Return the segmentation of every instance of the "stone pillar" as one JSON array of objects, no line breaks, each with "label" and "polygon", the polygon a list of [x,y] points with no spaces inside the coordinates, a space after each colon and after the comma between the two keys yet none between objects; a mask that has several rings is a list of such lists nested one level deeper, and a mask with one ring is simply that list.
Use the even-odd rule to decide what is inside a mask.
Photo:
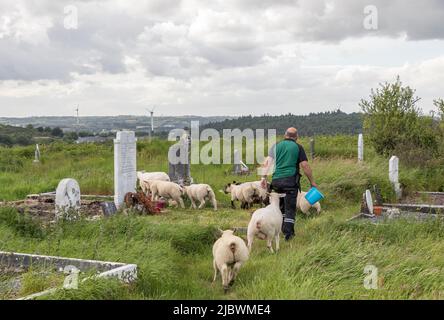
[{"label": "stone pillar", "polygon": [[371,192],[370,190],[366,190],[365,196],[367,208],[368,208],[369,214],[373,215],[374,214],[373,201],[372,197]]},{"label": "stone pillar", "polygon": [[358,139],[358,161],[360,161],[360,162],[364,160],[364,143],[363,134],[359,134]]},{"label": "stone pillar", "polygon": [[190,137],[186,132],[180,139],[179,143],[174,145],[169,148],[168,157],[170,159],[176,159],[173,163],[169,160],[169,176],[172,182],[177,183],[181,185],[190,185],[193,181],[190,170]]},{"label": "stone pillar", "polygon": [[80,189],[79,185],[77,181],[73,179],[63,179],[59,184],[56,190],[55,207],[56,216],[56,220],[63,218],[70,220],[77,218],[78,213],[81,207],[81,198]]},{"label": "stone pillar", "polygon": [[313,137],[311,140],[310,138],[310,149],[311,159],[313,162],[315,155],[315,141]]},{"label": "stone pillar", "polygon": [[32,162],[37,163],[41,162],[40,161],[41,154],[40,151],[39,146],[40,145],[36,144],[35,155],[35,160]]},{"label": "stone pillar", "polygon": [[393,186],[398,200],[402,197],[402,192],[399,181],[399,158],[393,155],[389,161],[389,179]]},{"label": "stone pillar", "polygon": [[234,156],[233,161],[234,159],[233,173],[237,175],[240,175],[242,172],[241,157],[238,150],[236,150],[238,149],[234,150]]},{"label": "stone pillar", "polygon": [[136,191],[137,176],[136,171],[136,163],[137,151],[136,144],[137,140],[133,131],[122,131],[117,133],[116,139],[114,141],[114,174],[115,196],[115,204],[117,208],[121,208],[124,202],[124,197],[126,193]]}]

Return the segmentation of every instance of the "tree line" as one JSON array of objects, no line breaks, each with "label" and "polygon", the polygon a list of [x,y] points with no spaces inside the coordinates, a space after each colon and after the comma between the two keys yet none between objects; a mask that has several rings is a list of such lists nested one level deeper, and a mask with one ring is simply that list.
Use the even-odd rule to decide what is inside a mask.
[{"label": "tree line", "polygon": [[249,128],[254,129],[277,129],[277,134],[281,135],[285,133],[286,128],[292,127],[296,127],[301,136],[329,135],[346,134],[357,134],[362,132],[362,125],[363,121],[361,113],[352,113],[348,114],[338,109],[337,110],[318,113],[311,113],[307,115],[295,115],[290,113],[276,116],[266,114],[259,116],[243,116],[236,119],[227,120],[220,122],[212,122],[201,127],[202,129],[209,128],[213,128],[221,132],[224,129],[239,129],[243,130]]}]

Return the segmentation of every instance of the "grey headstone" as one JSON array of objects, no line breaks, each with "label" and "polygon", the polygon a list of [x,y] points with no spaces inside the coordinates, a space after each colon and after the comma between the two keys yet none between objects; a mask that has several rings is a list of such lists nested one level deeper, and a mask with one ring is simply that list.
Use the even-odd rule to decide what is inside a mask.
[{"label": "grey headstone", "polygon": [[236,150],[234,150],[234,160],[233,173],[236,174],[241,174],[242,172],[241,157],[239,152],[236,148]]},{"label": "grey headstone", "polygon": [[110,216],[114,215],[117,211],[117,208],[114,202],[102,202],[100,205],[104,216]]},{"label": "grey headstone", "polygon": [[64,218],[70,220],[74,219],[76,218],[81,207],[81,198],[80,189],[79,185],[77,181],[73,179],[63,179],[59,184],[56,190],[55,206],[56,212],[56,219]]},{"label": "grey headstone", "polygon": [[314,139],[310,139],[310,148],[311,160],[313,160],[315,156],[315,141]]},{"label": "grey headstone", "polygon": [[137,176],[136,171],[136,163],[137,151],[136,144],[137,140],[133,131],[122,131],[117,133],[116,139],[114,141],[114,164],[115,204],[118,209],[124,204],[124,197],[126,193],[136,191]]},{"label": "grey headstone", "polygon": [[[169,150],[169,159],[179,159],[177,163],[173,163],[169,162],[169,176],[171,181],[183,185],[190,185],[193,181],[190,171],[190,137],[188,134],[184,134],[181,138],[178,144],[171,146]],[[176,156],[170,156],[174,154]]]}]

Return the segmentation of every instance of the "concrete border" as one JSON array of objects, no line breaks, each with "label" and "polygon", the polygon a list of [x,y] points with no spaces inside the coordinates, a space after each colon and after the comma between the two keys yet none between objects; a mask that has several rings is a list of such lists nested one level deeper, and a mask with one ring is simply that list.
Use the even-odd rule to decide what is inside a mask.
[{"label": "concrete border", "polygon": [[[54,256],[39,255],[0,251],[0,264],[8,266],[12,266],[28,268],[35,265],[46,267],[51,267],[56,268],[59,272],[63,272],[64,268],[68,266],[74,266],[82,272],[96,270],[100,273],[95,276],[83,279],[82,282],[95,277],[100,278],[104,278],[115,277],[125,283],[131,283],[137,279],[137,264],[129,264],[103,261],[79,259]],[[61,288],[53,288],[18,299],[19,300],[31,300],[54,292]]]}]

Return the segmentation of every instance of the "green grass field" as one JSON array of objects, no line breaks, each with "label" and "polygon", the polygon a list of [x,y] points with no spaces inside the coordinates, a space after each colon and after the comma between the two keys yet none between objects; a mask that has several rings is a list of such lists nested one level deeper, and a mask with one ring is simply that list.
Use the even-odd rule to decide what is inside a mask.
[{"label": "green grass field", "polygon": [[[388,159],[380,158],[367,147],[365,163],[356,163],[356,137],[319,137],[316,142],[317,159],[311,163],[317,182],[326,197],[321,215],[308,217],[298,214],[295,239],[289,243],[283,243],[280,253],[270,254],[262,240],[255,241],[250,259],[241,270],[238,280],[228,294],[224,295],[220,279],[212,285],[212,258],[211,249],[219,228],[246,226],[251,212],[229,209],[229,197],[219,191],[224,184],[233,180],[251,180],[257,177],[232,177],[225,173],[231,166],[192,166],[192,175],[196,181],[213,185],[221,209],[215,213],[210,207],[202,211],[173,209],[163,216],[120,215],[97,221],[62,222],[49,226],[41,226],[31,218],[8,208],[0,209],[0,250],[132,263],[138,264],[139,278],[134,284],[126,285],[110,280],[93,280],[83,283],[78,290],[62,290],[46,298],[55,299],[429,299],[444,299],[444,223],[439,221],[416,222],[402,219],[376,225],[368,223],[346,221],[359,211],[359,200],[366,188],[378,183],[387,201],[394,200],[388,179]],[[22,199],[28,194],[54,190],[61,178],[71,177],[78,180],[83,194],[113,194],[113,144],[80,146],[57,143],[42,147],[42,164],[32,164],[33,148],[0,149],[0,201]],[[441,191],[444,184],[444,168],[410,168],[401,163],[400,179],[407,191],[422,190]],[[138,167],[147,171],[158,170],[167,171],[167,158],[168,143],[160,141],[138,143]],[[379,273],[379,290],[364,289],[364,268],[368,265],[377,266]],[[301,140],[308,152],[308,140]],[[304,179],[304,190],[308,182]]]}]

